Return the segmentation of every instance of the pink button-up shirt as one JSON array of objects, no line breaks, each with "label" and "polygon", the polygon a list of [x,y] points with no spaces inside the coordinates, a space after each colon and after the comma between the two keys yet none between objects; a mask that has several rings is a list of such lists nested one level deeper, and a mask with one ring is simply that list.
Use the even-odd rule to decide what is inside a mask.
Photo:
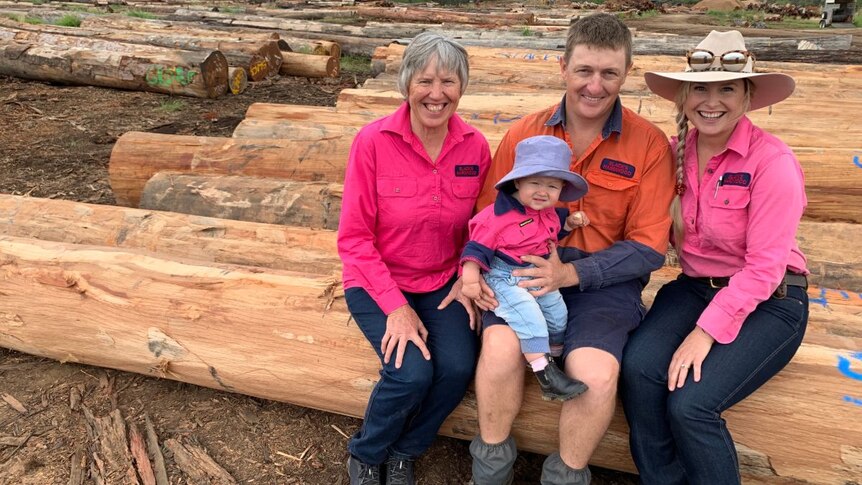
[{"label": "pink button-up shirt", "polygon": [[742,117],[729,139],[727,148],[709,161],[699,184],[696,145],[698,133],[694,128],[686,139],[685,168],[686,191],[682,197],[682,213],[685,224],[685,244],[677,248],[684,273],[694,277],[731,277],[728,286],[718,291],[696,323],[722,344],[735,340],[744,321],[759,303],[769,298],[781,282],[786,271],[807,274],[806,259],[799,249],[795,237],[797,228],[807,201],[802,170],[792,151],[780,140],[752,124],[747,117]]},{"label": "pink button-up shirt", "polygon": [[467,226],[490,164],[490,149],[484,136],[456,115],[449,119],[447,135],[437,161],[431,160],[420,141],[411,130],[408,103],[404,103],[395,113],[370,123],[358,133],[351,147],[345,179],[338,238],[338,250],[343,263],[344,288],[359,287],[365,289],[386,315],[407,303],[402,292],[428,292],[441,288],[456,272],[461,251],[467,240]]}]

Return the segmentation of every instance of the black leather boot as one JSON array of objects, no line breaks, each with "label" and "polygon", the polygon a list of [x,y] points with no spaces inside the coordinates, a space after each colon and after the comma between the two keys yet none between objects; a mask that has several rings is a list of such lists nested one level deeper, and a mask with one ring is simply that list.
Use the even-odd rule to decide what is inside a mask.
[{"label": "black leather boot", "polygon": [[586,384],[576,379],[571,378],[561,371],[550,357],[551,356],[547,356],[549,364],[541,371],[534,372],[537,378],[543,393],[543,399],[549,401],[555,400],[560,401],[567,401],[585,392],[589,388]]}]

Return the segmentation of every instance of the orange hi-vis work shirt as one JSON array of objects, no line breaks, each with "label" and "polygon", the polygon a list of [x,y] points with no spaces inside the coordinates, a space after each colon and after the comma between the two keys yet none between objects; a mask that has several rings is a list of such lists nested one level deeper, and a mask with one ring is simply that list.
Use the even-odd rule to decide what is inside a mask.
[{"label": "orange hi-vis work shirt", "polygon": [[[645,276],[662,265],[667,248],[671,221],[668,208],[673,195],[675,181],[673,161],[667,137],[659,128],[622,105],[618,99],[602,131],[582,154],[573,156],[570,169],[584,177],[589,182],[589,191],[582,199],[567,204],[570,211],[584,210],[591,224],[573,232],[559,242],[560,248],[576,248],[579,255],[574,263],[579,275],[581,289],[585,290]],[[526,138],[538,135],[553,135],[572,144],[565,127],[565,95],[560,103],[520,119],[511,126],[498,146],[489,172],[477,203],[477,211],[494,202],[497,190],[493,186],[513,168],[516,144]]]}]

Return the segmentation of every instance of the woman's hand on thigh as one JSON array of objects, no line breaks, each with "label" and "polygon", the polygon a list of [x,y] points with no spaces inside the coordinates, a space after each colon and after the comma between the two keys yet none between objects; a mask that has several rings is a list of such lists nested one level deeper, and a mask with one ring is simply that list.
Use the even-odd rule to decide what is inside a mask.
[{"label": "woman's hand on thigh", "polygon": [[406,304],[389,314],[387,318],[386,331],[381,341],[381,351],[384,355],[384,363],[388,364],[394,350],[395,353],[395,368],[401,368],[404,353],[409,342],[413,342],[422,353],[426,360],[431,360],[431,355],[425,344],[428,336],[428,331],[412,307]]},{"label": "woman's hand on thigh", "polygon": [[690,333],[677,349],[673,356],[668,369],[668,389],[672,391],[683,386],[691,369],[695,382],[700,382],[701,376],[702,364],[709,352],[715,340],[699,326],[696,326],[694,330]]}]

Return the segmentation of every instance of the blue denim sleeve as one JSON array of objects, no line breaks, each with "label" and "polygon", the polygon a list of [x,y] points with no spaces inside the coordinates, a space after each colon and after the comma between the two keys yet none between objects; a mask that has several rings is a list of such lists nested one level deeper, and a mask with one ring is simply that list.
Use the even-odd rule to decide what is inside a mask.
[{"label": "blue denim sleeve", "polygon": [[570,262],[575,266],[580,281],[579,287],[582,291],[600,288],[635,279],[646,279],[650,273],[662,267],[665,261],[665,255],[660,253],[649,247],[636,241],[627,240],[617,242],[608,248]]}]

